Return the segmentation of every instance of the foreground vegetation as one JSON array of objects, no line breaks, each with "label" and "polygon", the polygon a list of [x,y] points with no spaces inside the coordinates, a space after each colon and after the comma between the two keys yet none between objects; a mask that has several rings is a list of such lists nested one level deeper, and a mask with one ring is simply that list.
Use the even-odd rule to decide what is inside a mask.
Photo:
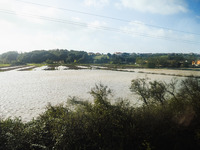
[{"label": "foreground vegetation", "polygon": [[[151,81],[147,79],[136,79],[132,81],[130,89],[134,94],[138,94],[140,99],[144,103],[140,106],[132,106],[127,100],[119,99],[113,104],[111,103],[112,99],[112,94],[110,89],[102,85],[98,85],[90,91],[94,101],[91,104],[90,102],[81,100],[75,97],[69,99],[67,104],[64,104],[56,106],[47,105],[47,110],[36,119],[26,123],[23,122],[19,119],[8,119],[0,121],[0,149],[9,150],[17,150],[26,149],[31,150],[54,149],[58,150],[62,149],[71,150],[95,150],[99,149],[104,150],[130,150],[134,149],[139,150],[196,150],[200,149],[200,80],[195,78],[188,78],[179,83],[175,80],[173,80],[168,84],[161,81]],[[179,89],[175,88],[180,84]]]}]

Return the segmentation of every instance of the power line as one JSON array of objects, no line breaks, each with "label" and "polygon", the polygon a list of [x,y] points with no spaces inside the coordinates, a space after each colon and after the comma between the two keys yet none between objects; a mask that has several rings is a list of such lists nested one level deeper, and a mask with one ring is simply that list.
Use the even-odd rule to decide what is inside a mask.
[{"label": "power line", "polygon": [[[20,16],[24,16],[31,17],[44,20],[50,21],[54,22],[63,23],[85,27],[95,28],[95,29],[111,31],[124,33],[129,34],[135,33],[134,34],[136,35],[146,37],[159,39],[171,41],[175,41],[187,43],[193,44],[197,44],[200,43],[200,42],[191,41],[187,40],[182,40],[174,39],[162,36],[153,36],[137,32],[123,31],[125,30],[114,28],[102,26],[97,26],[99,27],[95,26],[89,25],[85,23],[78,22],[67,20],[59,19],[48,17],[36,15],[29,14],[25,13],[21,13]],[[17,14],[13,11],[0,9],[0,13],[1,12],[14,15],[20,15],[18,14]]]},{"label": "power line", "polygon": [[17,15],[29,17],[40,19],[53,22],[62,23],[73,25],[89,28],[94,28],[99,30],[103,30],[115,32],[121,33],[132,34],[134,33],[134,35],[140,36],[148,38],[152,38],[164,40],[173,41],[191,44],[200,44],[200,42],[187,40],[183,40],[171,38],[163,36],[154,36],[138,32],[126,31],[125,31],[121,29],[109,27],[103,26],[96,26],[90,25],[86,23],[79,22],[68,20],[54,18],[50,17],[35,15],[26,13],[22,13],[22,11],[20,14],[10,10],[0,9],[0,12],[3,13],[14,15]]},{"label": "power line", "polygon": [[102,15],[90,13],[76,10],[64,8],[51,6],[49,5],[42,4],[31,2],[26,1],[22,0],[14,0],[17,1],[33,5],[37,5],[39,6],[52,8],[60,10],[72,12],[81,14],[93,16],[103,18],[119,21],[124,22],[126,22],[130,23],[130,22],[134,24],[144,25],[155,28],[163,29],[172,31],[177,32],[189,34],[194,35],[200,36],[200,34],[198,33],[189,32],[181,30],[174,29],[161,26],[159,26],[143,23],[137,22],[133,22],[129,20],[118,18]]}]

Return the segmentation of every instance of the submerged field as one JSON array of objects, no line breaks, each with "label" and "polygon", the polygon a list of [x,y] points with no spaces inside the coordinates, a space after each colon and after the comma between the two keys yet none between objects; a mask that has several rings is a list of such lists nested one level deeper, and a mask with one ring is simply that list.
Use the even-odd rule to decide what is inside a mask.
[{"label": "submerged field", "polygon": [[[19,69],[3,72],[0,75],[0,88],[1,86],[0,95],[0,107],[1,105],[0,113],[1,117],[5,118],[12,117],[17,117],[21,116],[22,120],[28,121],[37,116],[44,111],[48,103],[55,105],[61,103],[65,103],[70,96],[76,96],[82,99],[86,99],[91,100],[90,94],[88,93],[95,84],[102,83],[108,87],[113,90],[114,99],[121,97],[125,98],[130,100],[132,104],[138,103],[137,96],[132,94],[129,89],[132,79],[149,77],[152,80],[160,80],[168,82],[175,76],[144,73],[145,69],[141,70],[134,70],[134,72],[122,72],[118,71],[89,69],[77,70],[68,70],[46,71],[42,70],[43,66],[42,68],[37,68],[30,71],[18,71]],[[192,74],[200,73],[196,71],[184,71]],[[176,77],[179,79],[183,79],[183,77]],[[174,73],[178,73],[178,71],[174,71]],[[150,71],[157,72],[152,70]],[[146,70],[148,72],[150,70]]]}]

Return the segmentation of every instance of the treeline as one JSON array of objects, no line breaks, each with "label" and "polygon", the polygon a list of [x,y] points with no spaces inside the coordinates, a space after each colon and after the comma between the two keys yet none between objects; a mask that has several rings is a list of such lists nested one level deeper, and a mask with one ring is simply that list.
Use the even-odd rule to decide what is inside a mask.
[{"label": "treeline", "polygon": [[177,53],[161,54],[151,54],[121,53],[108,54],[92,53],[88,53],[83,51],[67,50],[58,49],[56,50],[49,50],[47,51],[43,50],[31,51],[33,52],[20,53],[13,51],[8,52],[1,55],[0,56],[0,63],[17,65],[31,63],[46,63],[51,64],[55,63],[70,64],[74,63],[81,64],[118,64],[135,65],[136,67],[159,68],[173,68],[188,67],[192,67],[192,62],[198,60],[200,60],[200,55],[191,53],[192,54],[181,54]]},{"label": "treeline", "polygon": [[[182,150],[200,150],[200,79],[190,78],[181,81],[179,89],[175,88],[177,83],[175,79],[170,84],[160,81],[150,81],[146,79],[137,79],[132,81],[130,90],[134,93],[139,94],[140,98],[144,103],[140,106],[133,106],[126,100],[120,99],[116,100],[116,103],[112,104],[111,92],[106,86],[98,85],[89,92],[93,97],[93,102],[84,101],[74,97],[69,99],[67,105],[48,106],[46,111],[36,119],[29,122],[25,123],[18,119],[12,119],[0,120],[0,149],[9,150],[41,150],[45,149],[64,150],[95,150],[99,149],[104,150]],[[144,82],[144,86],[140,84]]]},{"label": "treeline", "polygon": [[38,50],[36,51],[28,52],[24,53],[20,53],[13,51],[5,53],[0,56],[0,61],[1,63],[16,64],[36,63],[92,63],[92,57],[89,56],[87,52],[81,51],[76,51],[70,50],[72,51],[64,50],[51,50],[47,51],[43,50]]}]

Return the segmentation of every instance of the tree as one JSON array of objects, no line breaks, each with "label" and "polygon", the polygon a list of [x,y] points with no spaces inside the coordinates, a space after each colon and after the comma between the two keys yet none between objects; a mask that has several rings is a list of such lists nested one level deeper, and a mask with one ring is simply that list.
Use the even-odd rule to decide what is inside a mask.
[{"label": "tree", "polygon": [[147,83],[148,78],[147,80],[147,78],[143,79],[145,78],[139,79],[141,78],[133,80],[131,81],[131,85],[130,89],[132,93],[133,92],[139,95],[139,97],[140,95],[142,99],[145,104],[148,105],[149,103],[150,96],[149,85]]},{"label": "tree", "polygon": [[176,95],[175,91],[176,91],[175,87],[177,83],[177,82],[175,79],[170,82],[171,83],[166,83],[162,81],[148,81],[148,78],[140,78],[132,80],[130,90],[135,93],[139,95],[142,101],[147,105],[151,103],[159,103],[163,105],[164,103],[167,99],[171,99],[172,97],[176,99]]},{"label": "tree", "polygon": [[11,52],[3,53],[1,56],[2,62],[5,63],[9,63],[9,64],[13,62],[16,62],[19,54],[17,53],[19,52],[13,51],[9,51]]},{"label": "tree", "polygon": [[188,78],[182,81],[181,82],[181,87],[179,91],[178,96],[182,99],[183,99],[187,102],[191,103],[193,108],[197,114],[198,112],[200,116],[200,79],[196,78]]},{"label": "tree", "polygon": [[109,58],[110,60],[112,56],[110,53],[109,53],[107,53],[107,55]]},{"label": "tree", "polygon": [[149,91],[150,95],[154,100],[159,102],[163,105],[166,100],[166,96],[165,98],[167,92],[166,87],[164,83],[160,81],[155,81],[148,83],[150,84],[150,88]]},{"label": "tree", "polygon": [[108,89],[108,87],[101,84],[97,85],[95,85],[95,87],[91,89],[90,95],[91,94],[94,98],[94,103],[97,105],[102,105],[107,106],[111,103],[108,102],[108,96],[111,95],[111,91],[112,90]]},{"label": "tree", "polygon": [[150,68],[155,68],[157,64],[156,63],[156,59],[152,58],[150,59],[148,59],[147,63],[147,67]]}]

